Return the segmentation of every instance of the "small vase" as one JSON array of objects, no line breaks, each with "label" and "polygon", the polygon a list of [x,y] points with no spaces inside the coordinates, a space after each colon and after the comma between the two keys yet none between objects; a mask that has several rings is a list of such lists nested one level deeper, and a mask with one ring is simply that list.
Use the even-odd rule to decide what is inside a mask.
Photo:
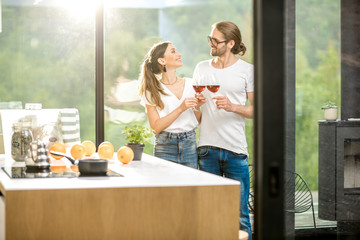
[{"label": "small vase", "polygon": [[139,160],[141,160],[142,155],[143,151],[145,145],[143,144],[135,144],[127,143],[126,145],[132,149],[134,153],[134,159],[133,159],[134,161]]},{"label": "small vase", "polygon": [[328,121],[333,121],[337,119],[338,113],[338,109],[336,108],[327,108],[325,109],[324,110],[324,119]]}]

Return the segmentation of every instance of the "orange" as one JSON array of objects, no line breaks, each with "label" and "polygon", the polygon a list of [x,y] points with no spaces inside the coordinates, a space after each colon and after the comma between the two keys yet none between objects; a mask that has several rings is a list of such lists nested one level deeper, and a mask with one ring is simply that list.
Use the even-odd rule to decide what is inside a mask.
[{"label": "orange", "polygon": [[76,144],[72,146],[70,152],[71,156],[76,159],[84,158],[86,153],[86,151],[85,147],[81,144]]},{"label": "orange", "polygon": [[114,149],[112,143],[111,145],[107,144],[106,144],[101,145],[100,143],[98,150],[98,154],[100,159],[105,159],[109,160],[113,158],[114,153]]},{"label": "orange", "polygon": [[90,140],[86,140],[82,142],[82,144],[85,148],[85,156],[90,156],[96,152],[96,148],[95,144],[91,141]]},{"label": "orange", "polygon": [[99,146],[99,148],[104,145],[109,145],[112,149],[114,152],[114,147],[112,143],[108,141],[106,141],[102,142]]},{"label": "orange", "polygon": [[[64,144],[56,142],[57,143],[55,143],[49,148],[49,152],[52,151],[60,152],[65,154],[66,152],[66,148]],[[62,156],[56,156],[50,153],[50,155],[54,158],[58,160],[62,158]]]},{"label": "orange", "polygon": [[51,163],[50,170],[55,173],[60,173],[65,171],[66,170],[66,166],[63,160],[53,160]]},{"label": "orange", "polygon": [[56,166],[50,166],[50,170],[55,173],[60,173],[65,171],[66,170],[66,166],[64,165],[65,166],[58,165],[60,166],[54,165]]},{"label": "orange", "polygon": [[79,171],[79,169],[77,165],[71,165],[70,168],[72,171],[78,173]]},{"label": "orange", "polygon": [[126,164],[132,161],[134,157],[134,153],[132,149],[130,147],[126,146],[121,146],[117,152],[117,156],[118,160],[124,164]]}]

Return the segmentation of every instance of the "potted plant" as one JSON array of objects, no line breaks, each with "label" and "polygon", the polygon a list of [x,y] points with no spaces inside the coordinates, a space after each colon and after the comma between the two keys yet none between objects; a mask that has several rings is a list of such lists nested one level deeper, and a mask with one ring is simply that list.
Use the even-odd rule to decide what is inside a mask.
[{"label": "potted plant", "polygon": [[338,113],[338,107],[334,102],[330,101],[329,101],[325,103],[325,104],[322,108],[324,111],[324,119],[329,121],[333,121],[337,119]]},{"label": "potted plant", "polygon": [[141,125],[134,125],[130,127],[128,126],[127,126],[123,129],[122,133],[126,135],[125,139],[129,142],[126,145],[130,147],[134,152],[134,160],[141,160],[141,158],[145,144],[145,142],[150,142],[151,136],[152,138],[152,133],[151,129]]}]

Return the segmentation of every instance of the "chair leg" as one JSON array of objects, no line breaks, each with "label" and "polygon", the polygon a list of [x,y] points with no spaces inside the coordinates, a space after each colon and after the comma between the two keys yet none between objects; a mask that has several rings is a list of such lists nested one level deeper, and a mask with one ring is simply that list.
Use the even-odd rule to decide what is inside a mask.
[{"label": "chair leg", "polygon": [[316,225],[315,216],[313,203],[311,203],[312,211],[313,215],[314,227],[316,230]]}]

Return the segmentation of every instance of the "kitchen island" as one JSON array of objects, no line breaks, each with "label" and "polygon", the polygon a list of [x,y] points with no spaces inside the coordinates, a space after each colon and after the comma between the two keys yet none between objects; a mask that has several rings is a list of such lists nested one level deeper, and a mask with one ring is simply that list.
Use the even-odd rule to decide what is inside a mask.
[{"label": "kitchen island", "polygon": [[[240,189],[239,182],[180,165],[144,154],[141,161],[133,161],[126,165],[121,164],[114,158],[108,168],[124,177],[87,177],[65,178],[10,178],[2,169],[0,173],[0,183],[1,199],[0,211],[5,217],[5,231],[6,239],[142,239],[238,239],[239,221],[239,205]],[[13,164],[5,158],[4,165]]]}]

